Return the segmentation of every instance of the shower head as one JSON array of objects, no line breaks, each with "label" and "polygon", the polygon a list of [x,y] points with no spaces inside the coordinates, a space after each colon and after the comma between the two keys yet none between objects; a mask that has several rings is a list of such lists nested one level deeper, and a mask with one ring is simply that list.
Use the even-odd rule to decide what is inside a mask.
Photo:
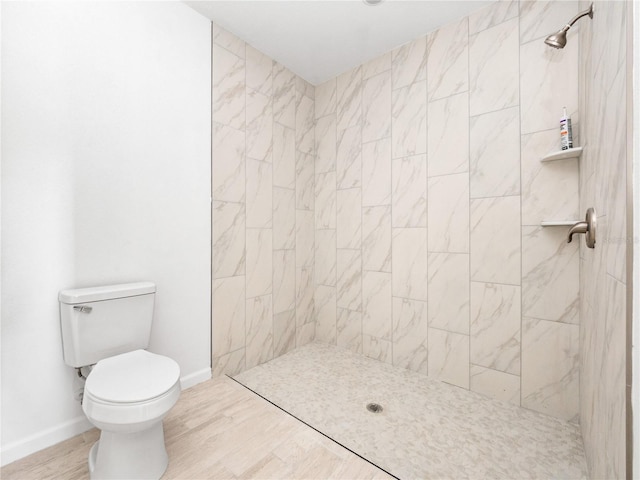
[{"label": "shower head", "polygon": [[548,36],[545,40],[546,44],[554,48],[560,49],[565,47],[567,40],[566,33],[576,21],[582,17],[587,15],[591,18],[593,18],[593,2],[589,8],[589,9],[576,15],[572,20],[561,29],[557,32]]}]

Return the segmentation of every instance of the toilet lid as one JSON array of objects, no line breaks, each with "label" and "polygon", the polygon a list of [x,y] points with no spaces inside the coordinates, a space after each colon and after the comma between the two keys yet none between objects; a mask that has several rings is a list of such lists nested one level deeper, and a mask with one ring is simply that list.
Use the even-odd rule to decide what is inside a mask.
[{"label": "toilet lid", "polygon": [[163,394],[173,387],[179,379],[180,371],[178,364],[170,358],[148,352],[144,350],[138,350],[100,360],[88,376],[84,389],[92,396],[98,399],[115,403],[125,403],[140,402],[154,398]]}]

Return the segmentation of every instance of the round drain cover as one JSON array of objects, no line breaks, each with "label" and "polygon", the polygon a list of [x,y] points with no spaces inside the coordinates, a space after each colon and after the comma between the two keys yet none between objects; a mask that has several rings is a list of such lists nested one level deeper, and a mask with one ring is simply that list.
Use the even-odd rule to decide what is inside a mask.
[{"label": "round drain cover", "polygon": [[383,407],[380,405],[376,403],[368,403],[366,407],[368,411],[372,412],[373,413],[379,413],[383,411]]}]

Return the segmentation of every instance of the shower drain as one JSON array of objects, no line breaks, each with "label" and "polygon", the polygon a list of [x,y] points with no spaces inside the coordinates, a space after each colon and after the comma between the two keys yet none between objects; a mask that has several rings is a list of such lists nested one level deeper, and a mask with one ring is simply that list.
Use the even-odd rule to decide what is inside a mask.
[{"label": "shower drain", "polygon": [[383,411],[383,407],[380,405],[376,403],[368,403],[366,407],[367,410],[373,413],[379,413]]}]

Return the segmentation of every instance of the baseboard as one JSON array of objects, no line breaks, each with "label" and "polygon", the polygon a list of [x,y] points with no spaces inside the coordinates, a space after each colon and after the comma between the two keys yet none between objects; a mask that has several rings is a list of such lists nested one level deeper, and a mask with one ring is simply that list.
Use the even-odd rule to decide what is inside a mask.
[{"label": "baseboard", "polygon": [[[43,431],[7,445],[0,449],[0,465],[3,466],[43,449],[68,439],[94,427],[83,415],[59,425]],[[180,378],[182,390],[186,389],[212,378],[211,368],[205,368]]]},{"label": "baseboard", "polygon": [[184,390],[203,382],[208,380],[212,378],[212,373],[211,368],[205,368],[185,376],[181,377],[180,381],[182,390]]},{"label": "baseboard", "polygon": [[93,426],[83,415],[59,425],[37,433],[15,442],[8,444],[0,449],[0,464],[3,466],[43,449],[58,443],[93,428]]}]

